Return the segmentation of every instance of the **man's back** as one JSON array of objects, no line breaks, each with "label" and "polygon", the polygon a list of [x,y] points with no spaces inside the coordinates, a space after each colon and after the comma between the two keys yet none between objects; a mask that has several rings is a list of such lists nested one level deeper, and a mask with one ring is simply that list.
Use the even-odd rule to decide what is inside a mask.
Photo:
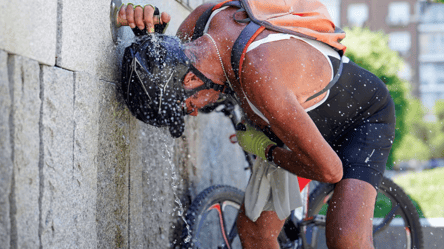
[{"label": "man's back", "polygon": [[[238,19],[243,19],[247,17],[245,12],[237,12],[236,8],[231,7],[216,14],[209,22],[208,32],[215,40],[219,49],[224,66],[227,70],[228,77],[233,84],[234,88],[242,100],[242,107],[253,120],[258,125],[263,126],[267,125],[253,111],[243,95],[250,85],[254,88],[257,88],[256,83],[269,84],[271,88],[263,90],[267,92],[272,91],[273,86],[270,82],[278,83],[281,87],[285,87],[287,92],[295,96],[304,109],[314,105],[324,98],[324,94],[310,101],[306,102],[307,99],[315,93],[321,90],[331,81],[333,75],[331,64],[325,56],[320,51],[304,41],[292,38],[279,41],[270,42],[259,46],[246,54],[242,72],[244,76],[242,81],[247,89],[242,90],[231,67],[231,54],[234,43],[239,36],[246,24],[237,22],[233,19],[233,15]],[[212,5],[205,5],[195,10],[184,22],[178,32],[181,38],[190,37],[194,28],[193,24],[205,9]],[[265,30],[254,40],[259,41],[271,34],[278,34],[278,32]],[[259,106],[263,103],[252,103]]]}]

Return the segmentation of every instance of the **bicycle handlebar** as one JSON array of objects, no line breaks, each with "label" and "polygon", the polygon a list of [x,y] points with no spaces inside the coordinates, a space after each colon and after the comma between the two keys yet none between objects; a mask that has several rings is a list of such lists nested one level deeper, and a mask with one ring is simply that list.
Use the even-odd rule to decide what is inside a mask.
[{"label": "bicycle handlebar", "polygon": [[235,99],[231,96],[227,95],[220,99],[214,103],[208,105],[201,109],[199,110],[204,113],[209,113],[213,111],[220,112],[222,113],[230,119],[234,128],[236,128],[236,125],[241,122],[243,114],[241,110],[237,110],[236,107],[238,104]]}]

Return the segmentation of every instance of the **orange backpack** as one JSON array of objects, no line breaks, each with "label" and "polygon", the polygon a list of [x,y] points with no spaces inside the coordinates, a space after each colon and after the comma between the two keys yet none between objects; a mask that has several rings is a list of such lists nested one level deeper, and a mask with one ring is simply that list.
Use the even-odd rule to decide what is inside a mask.
[{"label": "orange backpack", "polygon": [[[242,64],[248,47],[261,32],[265,29],[273,30],[277,32],[290,34],[322,42],[328,45],[337,51],[342,56],[347,48],[339,42],[345,37],[345,32],[335,26],[325,6],[318,0],[227,0],[211,7],[201,15],[196,23],[192,40],[199,38],[204,34],[204,29],[213,11],[224,6],[231,6],[239,8],[239,11],[246,11],[248,18],[241,20],[234,20],[238,22],[248,23],[234,43],[231,55],[231,62],[233,70],[238,80],[242,84],[241,80]],[[342,59],[339,68],[333,80],[321,91],[310,97],[308,101],[320,95],[332,87],[338,80],[342,72]]]}]

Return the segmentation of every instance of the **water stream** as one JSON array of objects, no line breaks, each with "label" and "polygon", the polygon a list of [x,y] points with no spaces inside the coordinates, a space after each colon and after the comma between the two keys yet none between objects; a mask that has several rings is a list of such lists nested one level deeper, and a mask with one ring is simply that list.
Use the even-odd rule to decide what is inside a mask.
[{"label": "water stream", "polygon": [[176,210],[177,214],[181,219],[184,223],[184,225],[188,231],[186,238],[184,238],[184,242],[189,242],[191,239],[191,231],[190,227],[185,218],[184,213],[184,208],[182,203],[180,199],[177,194],[177,190],[179,183],[180,179],[179,179],[177,170],[173,161],[172,160],[172,156],[170,150],[168,150],[168,146],[166,143],[164,144],[167,155],[167,156],[166,160],[170,166],[171,171],[171,175],[173,194],[175,199],[174,203],[175,202],[178,206],[173,209],[173,216]]}]

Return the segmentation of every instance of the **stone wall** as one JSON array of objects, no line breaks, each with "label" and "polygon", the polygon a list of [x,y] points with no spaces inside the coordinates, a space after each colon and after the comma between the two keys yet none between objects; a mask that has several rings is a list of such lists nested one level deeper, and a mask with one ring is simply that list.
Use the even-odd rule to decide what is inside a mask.
[{"label": "stone wall", "polygon": [[[0,2],[0,72],[0,248],[173,248],[181,231],[180,214],[200,191],[213,184],[228,184],[243,188],[248,177],[244,170],[243,154],[239,147],[229,143],[228,136],[234,132],[228,120],[220,114],[201,115],[187,120],[185,136],[173,140],[166,130],[149,126],[132,117],[117,95],[119,64],[124,47],[130,44],[133,35],[128,27],[120,28],[118,44],[113,43],[111,36],[109,12],[110,0],[87,1],[49,0],[13,0]],[[153,3],[173,16],[168,32],[173,35],[189,11],[176,1],[167,0]],[[183,207],[176,204],[179,199]],[[142,0],[134,3],[143,4]]]}]

